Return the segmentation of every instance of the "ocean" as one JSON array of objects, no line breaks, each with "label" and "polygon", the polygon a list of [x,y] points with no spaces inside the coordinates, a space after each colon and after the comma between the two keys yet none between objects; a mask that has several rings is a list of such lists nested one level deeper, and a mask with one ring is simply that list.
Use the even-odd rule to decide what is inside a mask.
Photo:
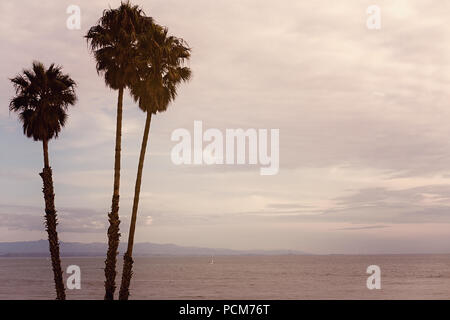
[{"label": "ocean", "polygon": [[[210,263],[211,257],[165,257],[135,257],[134,274],[131,287],[131,299],[450,299],[450,255],[287,255],[283,256],[214,256],[214,264]],[[50,261],[46,258],[6,258],[0,258],[0,299],[55,299]],[[63,271],[70,265],[78,265],[81,270],[81,289],[67,290],[67,299],[103,299],[104,257],[72,257],[63,259]],[[381,270],[381,289],[369,290],[365,284],[369,275],[366,271],[369,265],[378,265]],[[121,265],[119,265],[118,286],[120,286],[120,277]]]}]

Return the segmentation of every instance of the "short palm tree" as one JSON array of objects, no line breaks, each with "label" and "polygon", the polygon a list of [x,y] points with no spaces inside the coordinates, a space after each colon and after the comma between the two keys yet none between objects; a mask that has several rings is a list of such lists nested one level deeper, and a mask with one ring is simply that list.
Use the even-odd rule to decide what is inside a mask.
[{"label": "short palm tree", "polygon": [[185,62],[190,58],[190,49],[183,40],[169,35],[167,29],[154,24],[153,28],[148,29],[152,31],[141,35],[138,40],[138,53],[136,77],[131,87],[131,93],[136,102],[138,102],[140,109],[146,113],[146,119],[139,160],[132,213],[127,250],[124,256],[124,261],[121,285],[119,295],[119,300],[127,300],[129,296],[129,288],[132,275],[132,270],[133,260],[132,256],[139,200],[143,169],[144,162],[152,115],[157,113],[166,111],[169,105],[175,98],[177,94],[177,87],[181,82],[190,80],[191,74],[191,69],[185,66]]},{"label": "short palm tree", "polygon": [[121,150],[122,120],[123,97],[124,89],[130,85],[135,69],[133,65],[136,54],[136,45],[137,35],[142,27],[140,23],[144,14],[138,6],[134,6],[127,2],[122,2],[118,8],[105,10],[97,25],[91,27],[85,36],[95,57],[97,63],[96,67],[98,72],[104,75],[105,82],[108,87],[118,91],[115,150],[114,178],[111,211],[108,215],[109,220],[108,237],[108,249],[105,264],[105,300],[113,300],[115,291],[116,265],[120,235],[119,230],[119,200],[120,178]]},{"label": "short palm tree", "polygon": [[48,235],[50,253],[57,297],[58,300],[65,300],[65,290],[63,282],[57,230],[57,216],[54,201],[54,190],[52,176],[52,170],[49,163],[48,143],[52,138],[56,138],[66,123],[68,107],[76,103],[75,82],[67,75],[62,73],[61,67],[51,64],[47,70],[41,62],[34,62],[31,70],[25,70],[14,78],[10,79],[14,86],[16,93],[9,106],[10,110],[18,113],[23,126],[24,134],[28,137],[43,143],[44,167],[40,175],[43,180],[43,189],[45,204],[45,224]]}]

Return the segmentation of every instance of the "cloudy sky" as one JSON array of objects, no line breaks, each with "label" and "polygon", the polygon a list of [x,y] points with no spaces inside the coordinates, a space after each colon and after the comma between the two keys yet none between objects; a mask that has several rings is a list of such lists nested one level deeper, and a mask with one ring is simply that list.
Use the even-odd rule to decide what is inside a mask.
[{"label": "cloudy sky", "polygon": [[[450,252],[450,28],[448,22],[449,3],[423,0],[331,1],[192,0],[188,3],[177,0],[136,1],[159,23],[168,26],[172,33],[187,40],[193,50],[190,65],[194,74],[192,81],[180,89],[179,96],[166,113],[153,118],[142,186],[137,241],[242,249],[293,249],[316,253],[377,253]],[[50,160],[53,168],[61,241],[106,241],[106,216],[111,203],[117,92],[109,90],[97,73],[83,36],[108,6],[117,7],[120,1],[89,0],[13,1],[0,2],[0,35],[2,44],[0,82],[0,242],[44,239],[42,182],[38,174],[43,165],[41,144],[25,138],[16,116],[7,110],[14,91],[8,79],[36,60],[59,63],[78,83],[79,102],[71,109],[69,122],[59,139],[50,143]],[[171,163],[171,132],[180,127],[192,131],[194,120],[202,120],[205,128],[247,128],[280,129],[280,173],[273,176],[260,176],[258,166],[177,166]],[[139,151],[145,116],[127,95],[124,102],[121,202],[122,233],[126,239]],[[381,7],[381,30],[368,30],[366,8],[373,3]],[[71,3],[81,7],[81,30],[68,30],[66,9]]]}]

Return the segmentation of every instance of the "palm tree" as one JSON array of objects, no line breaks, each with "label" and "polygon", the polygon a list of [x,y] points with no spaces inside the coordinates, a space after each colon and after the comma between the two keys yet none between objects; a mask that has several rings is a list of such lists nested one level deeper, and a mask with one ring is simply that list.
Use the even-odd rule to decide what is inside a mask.
[{"label": "palm tree", "polygon": [[131,93],[135,101],[139,103],[139,108],[146,113],[146,120],[140,154],[137,174],[127,250],[124,256],[124,261],[121,286],[119,294],[119,300],[128,300],[130,283],[132,275],[132,269],[133,261],[132,256],[135,230],[144,162],[152,115],[157,113],[166,111],[170,102],[174,100],[177,94],[177,87],[183,81],[188,81],[191,76],[191,69],[185,66],[185,62],[190,58],[190,49],[183,40],[169,35],[167,29],[154,24],[152,31],[139,36],[138,52],[136,77],[131,87]]},{"label": "palm tree", "polygon": [[118,91],[116,130],[114,176],[111,211],[108,215],[109,220],[108,237],[108,249],[105,264],[105,300],[113,300],[115,291],[116,263],[120,236],[119,229],[119,199],[120,177],[121,151],[122,119],[123,94],[125,88],[129,86],[135,70],[133,66],[136,53],[136,40],[141,28],[140,22],[144,13],[138,6],[134,6],[127,2],[122,2],[118,8],[105,10],[97,25],[90,28],[85,37],[95,57],[97,63],[96,67],[99,74],[103,74],[107,86]]},{"label": "palm tree", "polygon": [[56,228],[58,224],[54,201],[54,190],[52,176],[52,170],[49,163],[48,146],[49,139],[56,138],[64,126],[68,117],[67,112],[68,107],[76,103],[75,82],[67,75],[62,73],[61,67],[51,64],[47,70],[41,62],[33,62],[32,70],[24,70],[22,74],[10,79],[14,86],[16,94],[9,104],[9,110],[19,113],[19,118],[23,125],[24,134],[28,137],[43,143],[44,165],[41,175],[43,182],[43,189],[45,204],[45,224],[48,235],[49,245],[55,284],[57,300],[65,300],[65,290],[63,282],[59,248],[58,234]]}]

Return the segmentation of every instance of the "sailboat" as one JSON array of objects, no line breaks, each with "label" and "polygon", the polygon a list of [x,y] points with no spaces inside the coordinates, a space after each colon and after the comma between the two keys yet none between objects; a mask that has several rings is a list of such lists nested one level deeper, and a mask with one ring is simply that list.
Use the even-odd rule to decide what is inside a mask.
[{"label": "sailboat", "polygon": [[213,256],[211,256],[211,260],[210,260],[209,264],[214,264],[214,260]]}]

